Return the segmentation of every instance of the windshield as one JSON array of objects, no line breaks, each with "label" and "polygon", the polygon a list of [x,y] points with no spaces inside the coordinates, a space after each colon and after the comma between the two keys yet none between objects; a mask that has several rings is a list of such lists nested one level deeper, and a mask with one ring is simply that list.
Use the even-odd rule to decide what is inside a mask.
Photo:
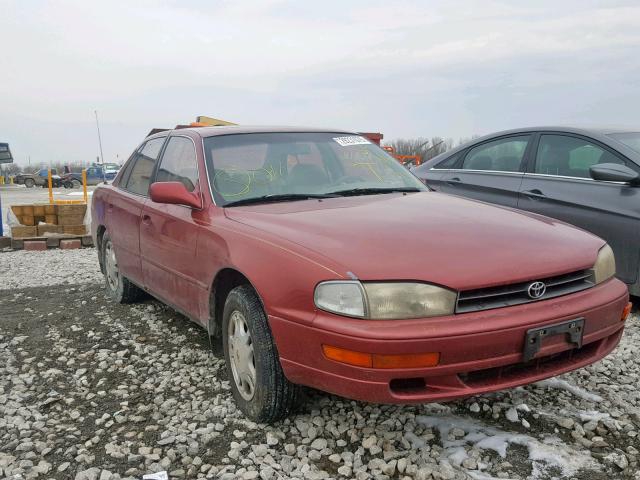
[{"label": "windshield", "polygon": [[393,158],[363,137],[339,133],[297,133],[259,133],[213,136],[204,139],[205,154],[213,193],[217,204],[222,206],[240,201],[247,202],[253,199],[280,197],[290,195],[289,199],[302,198],[306,195],[330,195],[334,192],[355,191],[370,194],[397,189],[426,191],[424,185]]},{"label": "windshield", "polygon": [[638,152],[640,152],[640,132],[620,132],[608,134],[608,136],[617,140]]}]

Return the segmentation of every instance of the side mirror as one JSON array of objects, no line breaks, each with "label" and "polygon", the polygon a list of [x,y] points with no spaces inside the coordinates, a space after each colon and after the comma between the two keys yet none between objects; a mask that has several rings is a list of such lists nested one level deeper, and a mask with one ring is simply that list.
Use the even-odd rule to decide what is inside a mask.
[{"label": "side mirror", "polygon": [[624,165],[613,163],[604,163],[602,164],[598,164],[591,166],[589,170],[591,177],[595,180],[604,181],[621,182],[633,185],[640,185],[640,173],[637,172]]},{"label": "side mirror", "polygon": [[153,202],[160,203],[182,205],[198,209],[202,208],[202,204],[201,200],[196,194],[189,192],[181,182],[155,182],[150,187],[150,197]]}]

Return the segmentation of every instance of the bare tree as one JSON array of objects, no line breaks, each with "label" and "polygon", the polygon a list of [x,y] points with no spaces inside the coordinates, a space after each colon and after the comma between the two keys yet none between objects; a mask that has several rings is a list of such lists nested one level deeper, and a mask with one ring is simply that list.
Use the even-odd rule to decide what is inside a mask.
[{"label": "bare tree", "polygon": [[432,137],[431,139],[424,137],[417,137],[419,138],[407,139],[398,139],[389,143],[388,145],[394,148],[396,155],[417,155],[421,157],[424,162],[452,148],[454,144],[453,139],[444,139],[440,137]]},{"label": "bare tree", "polygon": [[463,144],[474,140],[480,137],[481,136],[476,134],[469,137],[467,137],[459,138],[457,144],[458,146]]},{"label": "bare tree", "polygon": [[23,169],[18,164],[14,163],[9,163],[11,164],[5,164],[2,166],[2,170],[3,174],[8,176],[11,175],[15,175],[22,172]]}]

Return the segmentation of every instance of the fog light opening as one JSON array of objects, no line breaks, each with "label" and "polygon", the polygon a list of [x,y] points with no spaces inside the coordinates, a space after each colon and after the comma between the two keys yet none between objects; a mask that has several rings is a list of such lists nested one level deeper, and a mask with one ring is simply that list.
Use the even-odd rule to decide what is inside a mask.
[{"label": "fog light opening", "polygon": [[391,390],[395,392],[402,393],[407,393],[420,391],[424,391],[426,388],[426,381],[422,378],[407,378],[403,379],[392,379],[389,385]]}]

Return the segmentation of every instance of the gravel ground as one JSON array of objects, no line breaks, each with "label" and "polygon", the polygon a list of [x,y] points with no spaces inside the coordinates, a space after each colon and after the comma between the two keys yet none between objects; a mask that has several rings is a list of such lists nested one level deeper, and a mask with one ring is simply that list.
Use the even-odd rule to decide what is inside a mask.
[{"label": "gravel ground", "polygon": [[102,282],[103,277],[100,271],[95,251],[94,249],[87,249],[67,250],[54,249],[45,251],[28,251],[22,250],[0,253],[0,289],[11,290],[25,289],[31,287],[51,286],[69,284],[93,284]]},{"label": "gravel ground", "polygon": [[118,305],[104,297],[94,249],[77,251],[21,252],[0,253],[0,478],[45,478],[99,480],[140,477],[153,472],[168,471],[170,478],[273,479],[283,478],[430,479],[552,478],[640,480],[640,360],[637,353],[640,342],[640,324],[637,312],[630,320],[620,347],[608,358],[594,366],[535,385],[450,403],[415,406],[382,406],[349,401],[311,390],[295,415],[275,427],[248,422],[234,406],[219,345],[212,354],[205,332],[159,302],[149,299],[135,306]]}]

